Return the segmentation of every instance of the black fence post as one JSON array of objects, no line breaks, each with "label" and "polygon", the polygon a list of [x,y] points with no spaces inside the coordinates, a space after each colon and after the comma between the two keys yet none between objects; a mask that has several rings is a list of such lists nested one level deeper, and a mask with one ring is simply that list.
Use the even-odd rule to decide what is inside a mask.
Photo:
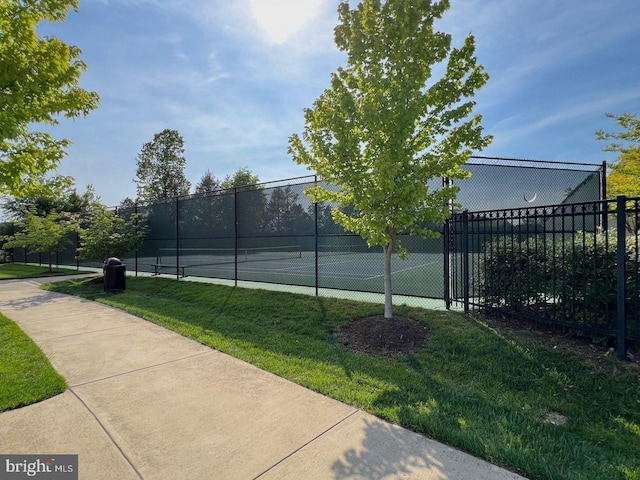
[{"label": "black fence post", "polygon": [[180,242],[179,219],[179,196],[176,196],[175,206],[176,210],[175,214],[176,222],[175,228],[176,236],[176,243],[175,241],[176,249],[176,279],[180,281]]},{"label": "black fence post", "polygon": [[[134,211],[135,219],[136,233],[138,230],[139,223],[138,214],[138,206],[137,202],[135,203],[134,204]],[[138,274],[138,264],[139,246],[136,246],[135,253],[135,275],[137,278]]]},{"label": "black fence post", "polygon": [[601,191],[600,200],[606,200],[607,198],[607,182],[606,178],[607,174],[607,162],[603,160],[602,164],[601,177]]},{"label": "black fence post", "polygon": [[444,222],[443,237],[443,251],[444,259],[443,266],[444,288],[444,299],[447,311],[451,309],[451,299],[450,284],[451,280],[450,263],[450,256],[449,252],[451,251],[450,224],[452,220],[449,219]]},{"label": "black fence post", "polygon": [[80,235],[78,231],[76,231],[76,250],[75,254],[76,266],[76,270],[79,270],[80,264],[79,254],[80,240]]},{"label": "black fence post", "polygon": [[[607,168],[607,164],[604,160],[602,164],[601,177],[601,185],[600,200],[604,202],[607,198],[607,182],[606,178]],[[605,202],[603,205],[602,224],[602,229],[607,232],[608,229],[608,224],[609,204]]]},{"label": "black fence post", "polygon": [[238,204],[238,190],[235,186],[233,190],[234,192],[234,283],[237,288],[238,282],[238,245],[239,227]]},{"label": "black fence post", "polygon": [[469,245],[468,238],[469,234],[468,215],[468,210],[464,210],[462,213],[462,259],[463,281],[462,288],[463,286],[464,312],[469,312]]},{"label": "black fence post", "polygon": [[[318,237],[319,233],[318,226],[318,203],[316,202],[314,203],[315,229],[314,248],[315,262],[315,295],[318,296],[319,294],[319,242]],[[317,176],[314,176],[314,186],[318,187],[317,186]]]},{"label": "black fence post", "polygon": [[617,300],[617,346],[618,358],[622,360],[626,360],[626,321],[625,308],[626,286],[626,196],[618,196],[616,209],[617,223]]}]

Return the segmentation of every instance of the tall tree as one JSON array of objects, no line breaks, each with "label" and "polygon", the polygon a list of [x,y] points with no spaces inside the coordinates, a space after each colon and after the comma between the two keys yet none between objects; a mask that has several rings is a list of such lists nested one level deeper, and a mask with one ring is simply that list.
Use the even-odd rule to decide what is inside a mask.
[{"label": "tall tree", "polygon": [[248,168],[244,167],[239,169],[231,176],[227,175],[221,185],[225,189],[236,188],[236,201],[238,221],[238,234],[242,236],[252,236],[263,232],[264,216],[266,201],[263,187],[257,184],[261,181],[258,176],[253,174]]},{"label": "tall tree", "polygon": [[[392,318],[391,258],[394,252],[407,255],[399,240],[399,234],[438,235],[422,226],[443,221],[449,213],[447,205],[455,196],[458,190],[452,186],[429,190],[429,180],[435,177],[465,178],[469,175],[460,168],[475,150],[482,150],[492,139],[482,135],[480,115],[471,117],[475,103],[469,99],[487,82],[488,76],[482,66],[476,64],[474,38],[469,34],[460,48],[452,48],[451,35],[434,30],[434,23],[449,8],[449,1],[365,0],[351,11],[348,0],[338,6],[339,24],[335,30],[335,40],[339,49],[347,53],[347,66],[332,74],[330,87],[304,112],[306,125],[301,138],[295,134],[290,137],[289,151],[296,163],[306,165],[328,184],[337,186],[335,190],[319,185],[308,190],[314,201],[327,201],[339,205],[331,211],[335,221],[364,238],[370,246],[382,246],[384,251],[385,318]],[[444,68],[442,78],[430,80],[435,66]],[[351,205],[358,214],[346,214]]]},{"label": "tall tree", "polygon": [[194,237],[201,237],[207,235],[212,237],[224,231],[234,227],[233,220],[233,198],[229,199],[227,194],[223,193],[221,183],[208,169],[196,185],[194,194],[188,202],[183,202],[182,208],[187,210],[180,217],[188,220],[184,226],[185,233],[190,234]]},{"label": "tall tree", "polygon": [[265,211],[266,230],[272,233],[283,235],[302,235],[313,232],[314,224],[312,218],[307,211],[303,208],[298,199],[298,194],[289,186],[285,187],[277,187],[271,190]]},{"label": "tall tree", "polygon": [[49,180],[43,178],[41,182],[45,187],[46,194],[35,195],[28,197],[8,197],[3,200],[2,209],[9,218],[20,219],[29,214],[34,213],[39,216],[46,216],[51,213],[70,213],[77,214],[84,219],[90,217],[101,204],[100,199],[96,194],[92,185],[87,185],[85,193],[79,193],[76,187],[72,186],[71,179],[67,178],[68,182],[64,186],[60,177],[55,177],[57,188],[48,188]]},{"label": "tall tree", "polygon": [[212,195],[219,191],[222,187],[221,183],[208,169],[196,185],[195,190],[195,195],[207,196]]},{"label": "tall tree", "polygon": [[257,185],[260,181],[259,177],[255,175],[246,167],[242,167],[237,170],[233,175],[227,175],[221,184],[223,188],[227,189],[237,187],[244,187]]},{"label": "tall tree", "polygon": [[190,187],[190,183],[186,178],[184,171],[186,164],[186,159],[184,155],[184,140],[177,130],[167,129],[154,135],[154,139],[150,142],[145,143],[137,159],[136,180],[138,200],[145,201],[151,201],[157,199],[188,195]]},{"label": "tall tree", "polygon": [[77,0],[42,0],[38,1],[4,0],[0,3],[0,98],[0,193],[18,196],[25,196],[42,191],[39,174],[54,170],[65,154],[64,150],[69,144],[69,140],[57,140],[47,133],[29,130],[29,126],[35,123],[57,124],[59,115],[72,118],[87,114],[98,106],[99,96],[94,92],[88,92],[78,86],[80,77],[87,67],[80,59],[81,50],[77,47],[67,45],[56,37],[41,38],[36,31],[41,21],[63,22],[70,8],[77,10]]}]

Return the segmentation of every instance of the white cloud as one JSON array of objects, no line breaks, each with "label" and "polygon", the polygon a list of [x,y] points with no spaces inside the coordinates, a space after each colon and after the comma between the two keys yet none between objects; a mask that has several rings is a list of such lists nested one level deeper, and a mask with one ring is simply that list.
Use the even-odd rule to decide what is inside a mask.
[{"label": "white cloud", "polygon": [[[510,116],[491,126],[491,132],[494,136],[493,147],[502,149],[506,151],[513,150],[527,138],[556,138],[555,143],[561,143],[562,128],[582,122],[593,124],[595,118],[605,120],[604,112],[615,111],[623,111],[625,106],[631,103],[640,101],[640,87],[634,86],[624,90],[612,93],[606,92],[594,93],[573,97],[556,105],[554,109],[549,111],[545,115],[541,115],[537,112],[525,112]],[[586,133],[585,142],[593,140],[594,130]]]},{"label": "white cloud", "polygon": [[636,10],[637,15],[629,15],[629,3],[624,0],[613,0],[609,2],[588,2],[573,0],[558,2],[554,0],[539,0],[535,2],[515,2],[511,0],[468,0],[452,3],[452,9],[445,16],[439,27],[453,35],[455,44],[470,32],[476,37],[478,62],[486,67],[492,79],[482,92],[486,100],[491,93],[493,105],[539,81],[541,76],[600,52],[604,52],[611,46],[637,33],[637,19],[640,14],[640,2],[630,9]]}]

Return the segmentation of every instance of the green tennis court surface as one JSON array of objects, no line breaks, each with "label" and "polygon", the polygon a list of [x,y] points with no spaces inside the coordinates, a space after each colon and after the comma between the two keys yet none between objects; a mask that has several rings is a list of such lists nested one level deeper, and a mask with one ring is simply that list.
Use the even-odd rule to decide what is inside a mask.
[{"label": "green tennis court surface", "polygon": [[[230,279],[234,279],[236,274],[238,280],[308,286],[316,286],[316,253],[311,251],[301,251],[299,247],[272,248],[266,249],[238,249],[237,256],[234,249],[183,249],[178,257],[169,249],[161,249],[156,257],[138,258],[139,267],[162,265],[160,273],[175,275],[177,260],[187,276]],[[382,252],[355,252],[345,251],[320,252],[317,259],[319,287],[382,293],[384,289],[384,269]],[[394,255],[392,259],[392,287],[395,294],[417,296],[442,297],[444,289],[443,268],[444,257],[442,253],[411,253],[407,259],[403,260]]]}]

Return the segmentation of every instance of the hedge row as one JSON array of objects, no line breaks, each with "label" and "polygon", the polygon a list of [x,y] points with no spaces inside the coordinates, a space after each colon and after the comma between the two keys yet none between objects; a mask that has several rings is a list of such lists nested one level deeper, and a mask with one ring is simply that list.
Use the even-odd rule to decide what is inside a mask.
[{"label": "hedge row", "polygon": [[[480,274],[476,285],[480,303],[488,307],[501,309],[512,312],[546,312],[549,320],[573,326],[578,330],[595,334],[615,335],[617,303],[617,233],[613,230],[595,234],[579,232],[572,239],[561,244],[554,244],[551,239],[540,237],[530,237],[522,241],[505,237],[487,243],[480,261]],[[639,331],[638,313],[640,309],[640,269],[635,236],[627,239],[624,257],[626,265],[625,284],[625,308],[628,324]]]}]

